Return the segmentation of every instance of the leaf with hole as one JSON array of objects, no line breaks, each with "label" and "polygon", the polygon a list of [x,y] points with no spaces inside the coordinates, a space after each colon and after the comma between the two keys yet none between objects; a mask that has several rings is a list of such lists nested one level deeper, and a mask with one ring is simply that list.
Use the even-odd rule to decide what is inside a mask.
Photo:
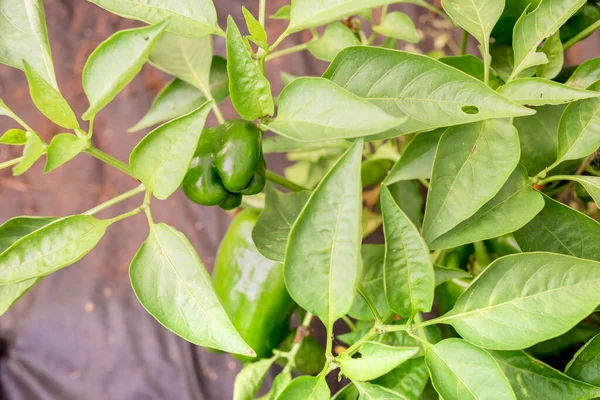
[{"label": "leaf with hole", "polygon": [[353,358],[349,356],[342,356],[340,360],[340,367],[342,374],[354,381],[370,381],[388,373],[398,366],[416,355],[420,351],[420,347],[403,347],[391,346],[375,342],[365,342],[359,350],[361,357],[357,358]]},{"label": "leaf with hole", "polygon": [[59,134],[54,137],[48,146],[47,151],[47,158],[44,172],[48,173],[74,158],[83,151],[90,145],[88,138],[81,138],[71,134],[63,133],[64,134]]},{"label": "leaf with hole", "polygon": [[515,102],[519,104],[533,106],[552,105],[556,105],[574,102],[578,100],[600,97],[600,93],[589,90],[578,89],[549,80],[541,78],[522,78],[510,82],[501,87],[498,92]]}]

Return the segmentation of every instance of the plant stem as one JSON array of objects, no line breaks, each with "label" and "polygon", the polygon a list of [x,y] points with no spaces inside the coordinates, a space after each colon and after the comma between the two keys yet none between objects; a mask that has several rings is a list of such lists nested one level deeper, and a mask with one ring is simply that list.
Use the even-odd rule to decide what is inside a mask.
[{"label": "plant stem", "polygon": [[555,175],[557,176],[552,176],[542,180],[538,181],[537,184],[542,186],[555,181],[570,180],[568,181],[572,180],[572,176],[560,175]]},{"label": "plant stem", "polygon": [[83,215],[94,215],[114,205],[130,198],[146,190],[143,184],[131,190],[113,198],[93,208],[83,213]]},{"label": "plant stem", "polygon": [[270,53],[281,44],[286,37],[290,36],[288,35],[287,30],[283,32],[273,44],[269,47],[268,52],[269,53]]},{"label": "plant stem", "polygon": [[21,162],[23,158],[24,157],[20,157],[1,163],[0,164],[0,170],[13,166]]},{"label": "plant stem", "polygon": [[109,165],[110,165],[135,179],[136,179],[132,171],[128,165],[96,148],[92,146],[85,151],[92,156]]},{"label": "plant stem", "polygon": [[467,31],[463,29],[462,33],[460,53],[462,55],[466,55],[467,51],[468,39],[469,35]]},{"label": "plant stem", "polygon": [[343,316],[342,319],[346,324],[352,332],[356,330],[356,325],[352,322],[350,318],[346,316]]},{"label": "plant stem", "polygon": [[379,313],[376,307],[375,306],[361,288],[357,288],[357,292],[362,298],[368,306],[372,313],[377,323],[381,324],[382,322],[382,318]]},{"label": "plant stem", "polygon": [[[303,341],[305,340],[303,336],[302,339],[297,342],[293,344],[291,348],[287,354],[288,361],[286,365],[283,370],[283,372],[291,372],[292,367],[293,367],[295,362],[295,358],[300,348]],[[311,323],[314,314],[307,312],[302,322],[302,323],[298,329],[308,329]]]},{"label": "plant stem", "polygon": [[266,172],[266,179],[271,182],[275,184],[295,192],[300,191],[306,191],[310,189],[308,189],[288,180],[282,176],[272,171],[268,170]]},{"label": "plant stem", "polygon": [[360,339],[351,346],[346,350],[345,349],[344,354],[346,354],[350,356],[354,355],[360,348],[364,343],[373,339],[380,335],[380,330],[378,326],[375,326]]},{"label": "plant stem", "polygon": [[147,189],[145,194],[144,201],[144,205],[146,206],[144,210],[145,214],[146,214],[149,225],[151,228],[154,223],[150,207],[151,202],[152,198],[152,193],[148,190]]},{"label": "plant stem", "polygon": [[265,24],[266,4],[266,0],[259,0],[259,22],[264,28]]},{"label": "plant stem", "polygon": [[140,213],[141,211],[146,209],[146,205],[142,205],[129,212],[122,214],[111,219],[111,223],[114,223],[122,220],[136,215]]},{"label": "plant stem", "polygon": [[563,50],[566,50],[565,51],[594,32],[595,30],[600,29],[600,20],[596,21],[596,22],[577,34],[577,35],[572,38],[563,45]]},{"label": "plant stem", "polygon": [[420,178],[417,180],[424,186],[428,189],[430,188],[430,184],[427,180]]},{"label": "plant stem", "polygon": [[306,50],[310,42],[306,42],[308,43],[305,43],[290,47],[267,55],[265,59],[267,62],[280,57],[288,55]]}]

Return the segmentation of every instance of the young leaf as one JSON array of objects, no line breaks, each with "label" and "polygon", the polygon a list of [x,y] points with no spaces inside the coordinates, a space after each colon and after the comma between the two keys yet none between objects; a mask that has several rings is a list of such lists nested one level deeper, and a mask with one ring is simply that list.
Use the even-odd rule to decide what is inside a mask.
[{"label": "young leaf", "polygon": [[241,34],[232,17],[230,15],[228,19],[227,36],[227,57],[228,61],[227,66],[229,78],[230,95],[233,104],[238,113],[245,119],[251,121],[261,117],[274,114],[274,104],[271,92],[270,83],[262,73],[259,67],[252,59],[246,47]]},{"label": "young leaf", "polygon": [[284,271],[286,285],[292,298],[303,308],[319,317],[329,329],[337,319],[347,314],[351,307],[360,271],[361,215],[362,207],[360,175],[363,141],[358,139],[332,168],[314,191],[291,229],[285,258]]},{"label": "young leaf", "polygon": [[99,45],[89,57],[83,71],[83,88],[90,102],[90,106],[81,118],[88,121],[93,117],[105,106],[140,72],[155,44],[167,25],[167,21],[157,25],[120,31],[116,33]]},{"label": "young leaf", "polygon": [[523,351],[512,351],[508,352],[492,351],[491,353],[494,357],[508,379],[516,394],[520,400],[536,400],[542,398],[548,400],[583,399],[590,399],[600,396],[600,388],[578,381],[567,376],[540,361],[533,358]]},{"label": "young leaf", "polygon": [[74,129],[79,127],[77,119],[67,102],[58,90],[56,89],[34,70],[32,66],[27,61],[23,61],[24,69],[29,86],[31,98],[38,109],[49,119],[56,124],[67,129]]},{"label": "young leaf", "polygon": [[536,74],[539,78],[553,79],[559,75],[564,65],[564,54],[563,45],[560,38],[560,33],[558,30],[555,34],[546,40],[541,50],[546,56],[549,61],[549,63],[538,66]]},{"label": "young leaf", "polygon": [[44,172],[48,173],[74,158],[76,156],[89,146],[89,138],[81,138],[71,134],[64,133],[54,136],[47,149],[47,158]]},{"label": "young leaf", "polygon": [[265,207],[260,216],[253,230],[252,235],[255,244],[259,252],[265,257],[274,261],[284,262],[286,249],[290,232],[298,216],[304,207],[310,196],[310,192],[303,191],[299,192],[284,193],[278,192],[269,182],[266,186],[266,196]]},{"label": "young leaf", "polygon": [[366,342],[360,347],[361,358],[353,358],[349,356],[342,356],[340,362],[340,367],[341,371],[345,376],[354,381],[370,381],[388,373],[401,364],[413,357],[420,351],[420,347],[396,347],[374,342]]},{"label": "young leaf", "polygon": [[370,383],[358,382],[354,382],[354,385],[357,387],[362,399],[373,400],[408,400],[409,398],[391,389],[385,387]]},{"label": "young leaf", "polygon": [[481,122],[450,128],[442,135],[435,158],[422,232],[425,240],[430,243],[459,224],[472,216],[498,193],[518,164],[520,152],[518,132],[511,124],[504,120],[488,120]]},{"label": "young leaf", "polygon": [[11,145],[25,145],[27,141],[27,136],[26,132],[20,129],[10,129],[4,133],[0,138],[0,144]]},{"label": "young leaf", "polygon": [[471,217],[458,225],[432,242],[429,248],[436,249],[451,248],[470,243],[490,239],[516,231],[531,221],[544,207],[544,200],[542,195],[534,189],[532,184],[528,177],[527,170],[520,164],[511,175],[500,191]]},{"label": "young leaf", "polygon": [[300,141],[312,141],[355,138],[371,135],[382,132],[400,125],[406,119],[394,117],[352,93],[323,78],[306,77],[295,80],[283,89],[279,99],[279,105],[277,118],[269,124],[269,128],[279,134]]},{"label": "young leaf", "polygon": [[280,8],[272,15],[269,17],[272,19],[289,20],[290,18],[290,14],[291,6],[289,5],[285,5]]},{"label": "young leaf", "polygon": [[600,80],[600,57],[594,59],[588,60],[579,65],[565,84],[574,87],[582,89],[586,89],[594,83]]},{"label": "young leaf", "polygon": [[145,309],[167,328],[187,340],[195,344],[233,353],[254,357],[254,352],[243,340],[232,324],[214,292],[210,277],[189,240],[180,232],[165,224],[152,224],[149,237],[139,250],[132,261],[130,269],[130,278],[135,294]]},{"label": "young leaf", "polygon": [[102,237],[106,229],[110,224],[111,220],[99,220],[91,216],[81,215],[75,215],[55,221],[27,235],[13,243],[10,247],[0,254],[0,285],[18,283],[34,278],[42,277],[76,262],[92,250]]},{"label": "young leaf", "polygon": [[578,183],[582,185],[588,193],[595,201],[596,205],[600,207],[600,177],[584,176],[570,176],[569,179]]},{"label": "young leaf", "polygon": [[372,383],[378,385],[391,389],[399,394],[403,395],[410,400],[418,400],[423,392],[429,379],[429,373],[425,361],[423,357],[418,357],[407,361],[387,374],[373,381]]},{"label": "young leaf", "polygon": [[425,243],[414,225],[396,204],[387,186],[381,186],[381,206],[386,247],[384,270],[384,277],[385,293],[390,309],[400,315],[411,318],[419,311],[426,312],[431,311],[434,294],[434,276],[433,267],[429,258],[429,252]]},{"label": "young leaf", "polygon": [[307,43],[307,50],[316,58],[323,61],[331,62],[339,52],[348,47],[361,45],[360,41],[356,36],[347,26],[339,22],[335,22],[327,26],[322,36],[317,39]]},{"label": "young leaf", "polygon": [[235,379],[234,386],[233,400],[253,400],[260,389],[266,376],[275,360],[274,358],[258,360],[257,362],[246,364],[238,374]]},{"label": "young leaf", "polygon": [[408,121],[392,131],[374,137],[377,139],[388,138],[408,133],[427,130],[495,118],[504,118],[531,115],[536,112],[511,102],[475,78],[435,60],[425,56],[398,51],[367,47],[352,47],[341,52],[325,73],[324,77],[378,106],[388,113],[400,118],[409,117]]},{"label": "young leaf", "polygon": [[[583,158],[595,152],[600,146],[600,98],[594,98],[569,104],[565,110],[561,119],[558,132],[558,161],[573,160]],[[600,91],[600,81],[590,86],[589,90],[593,90]]]},{"label": "young leaf", "polygon": [[393,167],[383,183],[388,186],[399,181],[419,179],[430,179],[435,155],[439,141],[442,135],[447,129],[442,128],[431,131],[418,134],[414,137],[405,149],[399,160]]},{"label": "young leaf", "polygon": [[0,44],[0,63],[24,70],[23,60],[29,63],[36,72],[55,89],[58,89],[47,31],[43,0],[3,0],[0,5],[0,36],[2,40]]},{"label": "young leaf", "polygon": [[562,25],[586,3],[586,0],[543,0],[536,9],[530,12],[526,9],[514,27],[513,43],[514,51],[514,67],[510,80],[516,78],[519,74],[528,68],[548,63],[548,59],[544,53],[538,52],[538,47],[545,39],[550,37],[556,33]]},{"label": "young leaf", "polygon": [[446,339],[433,346],[427,346],[425,359],[430,372],[432,381],[436,390],[445,400],[476,399],[517,399],[509,383],[494,358],[484,350],[474,346],[461,339]]},{"label": "young leaf", "polygon": [[411,43],[419,43],[419,37],[414,24],[410,17],[404,13],[396,11],[387,14],[380,25],[373,26],[373,31],[381,35],[404,41]]},{"label": "young leaf", "polygon": [[163,200],[167,198],[177,190],[186,174],[192,160],[209,112],[212,104],[211,100],[191,113],[163,125],[148,134],[133,150],[130,157],[130,165],[135,176],[159,199]]},{"label": "young leaf", "polygon": [[330,397],[330,391],[324,378],[309,376],[301,376],[301,377],[294,379],[277,398],[277,400],[328,400]]},{"label": "young leaf", "polygon": [[362,244],[361,248],[361,257],[363,265],[362,270],[362,277],[359,281],[359,285],[349,315],[358,320],[370,321],[374,319],[373,313],[369,306],[362,297],[363,294],[375,307],[380,316],[386,316],[391,312],[387,303],[383,279],[385,256],[385,245]]},{"label": "young leaf", "polygon": [[576,257],[600,261],[600,224],[590,217],[544,195],[545,207],[532,221],[513,234],[522,250],[526,252],[543,251],[571,255]]},{"label": "young leaf", "polygon": [[500,88],[498,92],[517,103],[531,106],[556,105],[568,103],[579,100],[599,97],[600,93],[591,91],[574,88],[552,81],[541,78],[524,78],[511,81]]},{"label": "young leaf", "polygon": [[163,21],[168,21],[168,30],[173,33],[188,37],[199,37],[211,34],[215,34],[222,35],[222,30],[218,27],[217,18],[217,14],[212,0],[195,0],[192,2],[184,2],[165,0],[87,0],[113,13],[126,18],[143,21],[149,24],[157,24]]},{"label": "young leaf", "polygon": [[595,386],[600,387],[600,334],[594,337],[585,344],[574,356],[565,369],[565,374],[580,381],[588,383]]},{"label": "young leaf", "polygon": [[26,135],[27,138],[23,152],[23,157],[20,163],[16,165],[13,169],[13,175],[16,176],[22,175],[24,173],[43,155],[46,150],[45,145],[41,138],[36,134],[31,132],[27,132]]},{"label": "young leaf", "polygon": [[459,298],[451,311],[438,320],[442,323],[451,324],[464,339],[480,347],[498,350],[516,350],[526,348],[542,341],[556,337],[566,332],[591,313],[600,303],[600,292],[597,288],[600,283],[600,263],[552,253],[522,253],[499,258],[487,267]]},{"label": "young leaf", "polygon": [[252,14],[246,7],[242,7],[243,14],[251,39],[257,43],[263,46],[268,46],[268,41],[267,34],[264,28],[256,18]]}]

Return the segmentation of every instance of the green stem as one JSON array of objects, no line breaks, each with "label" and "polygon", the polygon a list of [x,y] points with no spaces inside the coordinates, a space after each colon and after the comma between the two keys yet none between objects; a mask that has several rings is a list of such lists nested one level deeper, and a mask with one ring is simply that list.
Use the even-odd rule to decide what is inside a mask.
[{"label": "green stem", "polygon": [[467,31],[465,30],[463,30],[462,35],[460,53],[462,55],[466,55],[467,51],[468,39],[469,35]]},{"label": "green stem", "polygon": [[600,29],[600,20],[596,21],[596,22],[577,34],[577,35],[572,38],[563,45],[563,50],[566,50],[565,51],[594,32],[595,30]]},{"label": "green stem", "polygon": [[290,47],[267,55],[265,59],[267,62],[277,58],[292,54],[306,50],[310,42],[306,42],[308,43],[305,43]]},{"label": "green stem", "polygon": [[14,159],[1,163],[0,164],[0,170],[13,166],[21,162],[23,158],[24,157],[20,157],[15,159]]},{"label": "green stem", "polygon": [[379,313],[376,307],[371,301],[361,288],[357,288],[357,292],[362,298],[368,306],[372,313],[377,323],[381,324],[382,322],[382,318]]},{"label": "green stem", "polygon": [[[290,350],[287,354],[288,361],[286,365],[283,370],[283,373],[290,372],[293,367],[295,363],[295,358],[300,348],[303,341],[304,341],[304,337],[299,341],[293,344]],[[297,329],[308,329],[311,323],[314,314],[307,312],[303,320],[301,326]]]},{"label": "green stem", "polygon": [[544,179],[550,171],[558,166],[563,161],[559,160],[558,160],[551,165],[543,170],[537,175],[531,179],[532,182],[538,184],[538,182],[543,181]]},{"label": "green stem", "polygon": [[259,22],[264,28],[265,24],[266,6],[266,0],[259,0]]},{"label": "green stem", "polygon": [[343,316],[342,319],[346,324],[351,331],[353,332],[357,329],[356,326],[349,317],[345,316]]},{"label": "green stem", "polygon": [[380,24],[382,24],[388,12],[388,7],[390,6],[386,4],[386,5],[383,6],[381,10]]},{"label": "green stem", "polygon": [[209,88],[204,87],[204,85],[200,85],[200,89],[208,101],[213,101],[211,108],[214,114],[218,121],[221,125],[225,123],[225,120],[222,113]]},{"label": "green stem", "polygon": [[27,131],[34,133],[36,132],[26,123],[26,122],[16,115],[17,114],[12,113],[11,117]]},{"label": "green stem", "polygon": [[479,241],[474,243],[475,255],[478,262],[482,267],[484,267],[488,266],[491,262],[487,249],[483,241]]},{"label": "green stem", "polygon": [[152,194],[148,189],[145,194],[144,201],[145,208],[144,211],[145,213],[150,227],[155,224],[154,223],[154,222],[150,207],[151,202],[152,198]]},{"label": "green stem", "polygon": [[342,353],[351,356],[355,354],[365,342],[370,341],[380,335],[381,333],[380,329],[386,325],[382,326],[375,326],[360,339],[351,346],[346,350]]},{"label": "green stem", "polygon": [[146,190],[143,184],[131,190],[113,198],[93,208],[83,213],[83,215],[94,215],[114,205],[130,198]]},{"label": "green stem", "polygon": [[552,176],[542,180],[540,180],[536,183],[539,185],[545,185],[551,182],[557,181],[568,180],[572,180],[572,176],[560,175],[555,175],[557,176]]},{"label": "green stem", "polygon": [[92,156],[105,163],[112,166],[135,179],[133,172],[128,165],[96,148],[92,146],[85,151]]},{"label": "green stem", "polygon": [[427,180],[420,178],[417,180],[424,186],[428,189],[430,188],[430,184]]},{"label": "green stem", "polygon": [[288,180],[282,176],[277,174],[273,171],[267,170],[266,173],[266,179],[271,182],[275,184],[295,192],[300,191],[308,191],[308,189]]},{"label": "green stem", "polygon": [[268,52],[269,53],[273,52],[273,50],[279,46],[289,35],[287,31],[287,30],[283,32],[273,44],[269,47]]},{"label": "green stem", "polygon": [[144,204],[131,211],[120,215],[115,217],[110,220],[111,224],[122,220],[136,215],[147,208]]}]

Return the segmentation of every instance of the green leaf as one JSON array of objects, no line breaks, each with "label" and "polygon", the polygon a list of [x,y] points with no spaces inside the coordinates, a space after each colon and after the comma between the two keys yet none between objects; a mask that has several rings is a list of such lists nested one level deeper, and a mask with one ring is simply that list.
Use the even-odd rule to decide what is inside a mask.
[{"label": "green leaf", "polygon": [[77,119],[67,102],[58,90],[56,89],[34,70],[32,66],[27,61],[23,61],[24,68],[27,79],[29,85],[31,98],[38,109],[49,119],[54,123],[62,127],[69,129],[74,129],[79,127]]},{"label": "green leaf", "polygon": [[565,374],[580,381],[588,383],[592,385],[600,387],[600,334],[594,337],[585,344],[574,356],[565,369]]},{"label": "green leaf", "polygon": [[195,344],[246,356],[255,356],[254,352],[243,340],[232,324],[215,294],[209,275],[189,240],[180,232],[165,224],[152,224],[149,237],[139,250],[132,261],[130,269],[130,278],[135,294],[145,309],[167,328],[187,340]]},{"label": "green leaf", "polygon": [[414,132],[422,131],[494,118],[514,117],[532,115],[534,111],[512,103],[477,79],[442,63],[425,56],[380,48],[355,47],[346,49],[339,54],[326,72],[324,76],[346,89],[371,102],[390,114],[400,118],[409,117],[408,121],[394,130],[374,137],[378,139]]},{"label": "green leaf", "polygon": [[565,178],[578,183],[582,185],[588,193],[594,200],[594,201],[600,208],[600,177],[586,176],[570,176]]},{"label": "green leaf", "polygon": [[[383,279],[385,254],[385,245],[362,244],[361,248],[362,268],[362,277],[359,281],[357,291],[363,294],[375,307],[380,316],[386,316],[391,312],[387,303]],[[349,315],[358,320],[369,321],[375,319],[370,307],[358,292],[355,296]]]},{"label": "green leaf", "polygon": [[457,279],[471,279],[472,275],[468,272],[464,270],[456,268],[451,268],[440,266],[434,265],[435,281],[435,285],[436,287],[446,282]]},{"label": "green leaf", "polygon": [[133,150],[130,157],[130,164],[134,174],[158,199],[163,200],[167,198],[175,192],[183,180],[191,163],[203,128],[212,104],[211,100],[191,113],[167,123],[149,133]]},{"label": "green leaf", "polygon": [[353,383],[349,383],[336,393],[331,399],[332,400],[357,400],[359,396],[359,392],[357,388]]},{"label": "green leaf", "polygon": [[513,44],[514,50],[514,69],[511,75],[512,80],[519,75],[518,74],[528,68],[548,63],[548,59],[544,53],[538,52],[538,47],[545,39],[554,35],[564,23],[584,5],[587,0],[546,0],[541,2],[537,8],[530,12],[526,9],[518,21],[514,28]]},{"label": "green leaf", "polygon": [[425,361],[423,357],[419,357],[407,361],[387,374],[373,381],[372,383],[391,389],[399,394],[403,395],[410,400],[418,400],[423,392],[429,379],[429,373]]},{"label": "green leaf", "polygon": [[361,45],[360,41],[356,36],[347,26],[339,22],[335,22],[327,26],[322,36],[307,43],[307,50],[316,58],[323,61],[331,62],[339,52],[348,47]]},{"label": "green leaf", "polygon": [[[474,77],[483,82],[485,79],[485,66],[483,61],[477,57],[468,54],[466,55],[441,57],[439,61],[447,65],[449,65],[466,73],[469,75]],[[490,78],[489,86],[494,89],[496,89],[504,83],[493,71],[490,71]]]},{"label": "green leaf", "polygon": [[361,358],[353,358],[349,356],[342,356],[340,360],[340,367],[342,374],[354,381],[370,381],[388,373],[401,364],[413,357],[420,351],[420,347],[396,347],[374,342],[365,342],[360,349]]},{"label": "green leaf", "polygon": [[514,236],[522,250],[526,252],[539,251],[545,251],[575,256],[576,257],[600,261],[600,224],[592,218],[544,195],[545,207],[532,221],[514,234]]},{"label": "green leaf", "polygon": [[48,173],[74,158],[88,147],[90,143],[88,138],[81,138],[71,134],[64,133],[54,136],[47,149],[47,158],[44,173]]},{"label": "green leaf", "polygon": [[497,363],[491,355],[484,350],[474,346],[463,340],[457,339],[446,339],[433,346],[427,346],[425,359],[430,372],[433,384],[437,392],[446,400],[473,399],[517,399],[508,381]]},{"label": "green leaf", "polygon": [[286,249],[290,232],[298,216],[304,207],[311,193],[306,191],[285,193],[280,192],[274,188],[272,184],[267,183],[266,188],[266,196],[265,207],[260,216],[252,232],[253,240],[259,252],[265,257],[274,261],[284,262]]},{"label": "green leaf", "polygon": [[0,63],[24,70],[23,60],[29,63],[36,72],[54,88],[58,88],[55,75],[50,46],[48,39],[43,0],[3,0],[0,6],[0,36],[2,40],[0,44]]},{"label": "green leaf", "polygon": [[369,400],[408,400],[409,398],[391,389],[385,388],[385,387],[369,383],[355,382],[353,383],[358,389],[362,399]]},{"label": "green leaf", "polygon": [[[154,100],[150,109],[136,125],[129,129],[130,132],[135,132],[166,121],[174,119],[189,113],[199,107],[207,101],[206,96],[197,88],[180,79],[174,79],[164,87]],[[218,56],[213,56],[209,81],[209,90],[217,104],[225,100],[229,95],[229,83],[226,66],[226,60]]]},{"label": "green leaf", "polygon": [[85,120],[90,120],[118,94],[141,70],[157,41],[167,25],[167,21],[157,25],[120,31],[114,34],[95,49],[88,59],[83,71],[83,87],[91,106],[81,117]]},{"label": "green leaf", "polygon": [[91,216],[83,215],[76,215],[57,220],[39,229],[16,241],[0,255],[0,285],[22,282],[32,278],[42,277],[76,262],[92,250],[102,237],[107,227],[111,224],[111,220],[99,220]]},{"label": "green leaf", "polygon": [[498,350],[518,350],[561,335],[571,329],[581,320],[591,314],[600,303],[600,292],[597,287],[600,282],[600,262],[551,253],[522,253],[499,258],[487,267],[459,298],[451,311],[438,320],[442,323],[451,324],[464,339],[480,347]]},{"label": "green leaf", "polygon": [[233,400],[253,400],[260,389],[266,376],[275,360],[274,358],[270,358],[251,363],[246,364],[238,374],[235,379],[234,386]]},{"label": "green leaf", "polygon": [[122,17],[141,21],[151,24],[157,24],[166,20],[169,22],[167,30],[179,35],[189,37],[199,37],[211,34],[223,35],[217,23],[217,14],[214,6],[212,0],[195,0],[192,2],[185,2],[166,0],[87,0],[109,11]]},{"label": "green leaf", "polygon": [[518,164],[520,153],[518,131],[506,120],[488,120],[481,122],[450,128],[442,135],[435,158],[430,189],[427,202],[422,234],[425,240],[430,243],[472,216],[498,193]]},{"label": "green leaf", "polygon": [[410,181],[400,181],[388,186],[393,198],[400,208],[417,228],[422,227],[424,198],[421,192],[421,184],[415,180]]},{"label": "green leaf", "polygon": [[596,82],[600,80],[600,57],[594,59],[588,60],[579,65],[565,84],[574,87],[583,89],[587,88]]},{"label": "green leaf", "polygon": [[272,15],[269,18],[274,19],[289,20],[290,18],[291,5],[285,5],[280,8]]},{"label": "green leaf", "polygon": [[542,398],[548,400],[583,399],[589,399],[600,396],[600,389],[590,385],[571,378],[556,370],[540,361],[533,358],[526,353],[521,351],[517,351],[503,352],[493,351],[492,354],[500,366],[520,400],[537,400]]},{"label": "green leaf", "polygon": [[415,25],[409,16],[401,12],[396,11],[388,13],[380,24],[373,26],[373,31],[381,35],[413,43],[419,43],[419,37]]},{"label": "green leaf", "polygon": [[12,284],[2,285],[0,287],[0,316],[4,315],[8,310],[34,286],[41,281],[41,278],[35,278]]},{"label": "green leaf", "polygon": [[499,93],[519,104],[532,106],[553,105],[565,104],[579,100],[599,97],[600,93],[570,87],[556,82],[541,78],[522,78],[510,82],[499,88]]},{"label": "green leaf", "polygon": [[27,141],[27,136],[26,132],[20,129],[10,129],[4,133],[0,138],[0,143],[7,145],[25,145]]},{"label": "green leaf", "polygon": [[544,207],[544,200],[542,195],[534,189],[532,184],[528,177],[527,170],[520,164],[511,175],[500,191],[471,217],[458,225],[432,242],[429,248],[436,249],[454,248],[461,245],[494,238],[513,232],[521,228],[531,221]]},{"label": "green leaf", "polygon": [[434,274],[427,246],[414,225],[397,205],[387,187],[381,186],[381,206],[386,247],[386,252],[384,270],[384,277],[385,293],[390,309],[400,315],[411,318],[419,311],[426,312],[431,311],[434,294]]},{"label": "green leaf", "polygon": [[546,40],[541,50],[546,56],[549,61],[549,63],[538,66],[536,74],[539,77],[549,79],[553,79],[559,75],[564,65],[564,54],[563,45],[560,38],[560,33],[558,30],[556,33]]},{"label": "green leaf", "polygon": [[598,28],[597,22],[600,20],[600,4],[598,4],[593,0],[589,0],[582,8],[561,27],[560,34],[561,39],[566,45],[567,41],[571,46],[587,38],[595,32]]},{"label": "green leaf", "polygon": [[385,185],[390,185],[396,182],[400,181],[418,179],[430,179],[435,155],[439,141],[442,135],[446,130],[445,128],[435,130],[421,133],[416,135],[411,141],[406,148],[398,161],[391,170],[384,182]]},{"label": "green leaf", "polygon": [[31,132],[27,132],[26,135],[27,138],[26,141],[21,162],[13,168],[13,175],[17,176],[21,175],[31,168],[36,161],[46,152],[45,145],[41,138],[36,134]]},{"label": "green leaf", "polygon": [[360,168],[362,155],[363,141],[358,139],[332,168],[314,191],[291,229],[285,258],[284,271],[286,285],[292,298],[303,308],[319,317],[330,330],[337,319],[347,314],[351,307],[360,271],[360,245],[362,237],[361,227],[362,191],[360,180]]},{"label": "green leaf", "polygon": [[268,47],[268,41],[267,34],[264,28],[256,18],[252,14],[246,7],[242,7],[243,14],[251,39],[256,42]]},{"label": "green leaf", "polygon": [[[595,152],[600,146],[600,98],[594,98],[569,104],[565,110],[561,119],[558,132],[558,161],[573,160],[583,158]],[[590,86],[589,90],[600,90],[600,81]]]},{"label": "green leaf", "polygon": [[246,47],[241,34],[232,17],[230,15],[228,19],[227,38],[227,57],[228,61],[227,66],[229,78],[229,86],[231,99],[234,106],[238,113],[245,119],[251,121],[261,117],[274,114],[274,104],[271,92],[270,83],[262,73],[259,67],[253,60]]},{"label": "green leaf", "polygon": [[327,384],[324,378],[309,376],[301,376],[301,377],[294,379],[277,398],[277,400],[329,400],[330,396],[330,392]]},{"label": "green leaf", "polygon": [[269,124],[269,129],[281,135],[300,141],[311,141],[354,138],[367,136],[382,132],[395,127],[402,123],[406,118],[396,118],[350,92],[323,78],[305,77],[295,80],[283,89],[279,99],[279,105],[277,118]]}]

